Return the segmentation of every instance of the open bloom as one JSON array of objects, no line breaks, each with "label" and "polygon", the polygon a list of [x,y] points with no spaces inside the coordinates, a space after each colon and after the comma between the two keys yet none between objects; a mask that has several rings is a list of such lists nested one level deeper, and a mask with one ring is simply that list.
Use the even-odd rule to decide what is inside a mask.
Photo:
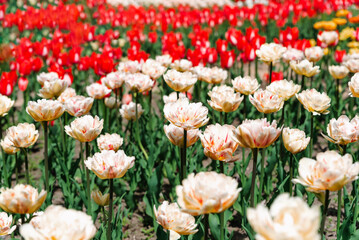
[{"label": "open bloom", "polygon": [[[183,147],[183,142],[184,132],[183,128],[178,127],[174,125],[172,123],[168,125],[164,125],[164,130],[166,135],[172,144],[177,145],[175,146]],[[187,131],[187,136],[186,147],[190,147],[191,146],[199,139],[199,135],[200,131],[197,129],[192,129]]]},{"label": "open bloom", "polygon": [[100,153],[96,153],[93,157],[88,158],[85,162],[86,167],[94,172],[99,178],[104,179],[110,179],[119,178],[123,177],[127,170],[133,167],[135,159],[135,157],[127,157],[123,150],[120,150],[116,152],[112,150],[104,150]]},{"label": "open bloom", "polygon": [[242,94],[246,95],[250,95],[254,93],[260,86],[256,78],[251,78],[250,76],[240,77],[241,76],[237,77],[233,80],[232,79],[232,84],[235,91],[239,92]]},{"label": "open bloom", "polygon": [[108,88],[112,89],[112,90],[120,88],[123,84],[125,80],[126,76],[126,74],[125,73],[117,72],[111,72],[101,79],[102,83],[103,84]]},{"label": "open bloom", "polygon": [[37,140],[39,136],[38,129],[37,131],[34,124],[25,123],[21,123],[16,126],[13,126],[7,129],[6,134],[6,136],[13,146],[17,148],[27,148],[33,145]]},{"label": "open bloom", "polygon": [[141,73],[136,73],[132,74],[127,74],[125,82],[126,86],[129,90],[141,93],[141,92],[150,91],[154,85],[155,83],[149,76]]},{"label": "open bloom", "polygon": [[97,145],[100,150],[100,151],[107,150],[112,150],[117,151],[123,143],[123,139],[119,134],[113,133],[114,134],[105,133],[107,134],[100,135],[97,139]]},{"label": "open bloom", "polygon": [[44,86],[45,82],[50,82],[55,81],[59,79],[59,75],[55,72],[49,72],[47,73],[43,72],[38,75],[37,76],[37,81],[42,85],[40,86]]},{"label": "open bloom", "polygon": [[320,72],[319,67],[320,66],[313,66],[313,62],[311,62],[306,59],[304,60],[303,60],[298,63],[294,62],[295,61],[290,62],[290,66],[295,73],[299,75],[303,75],[307,77],[312,77]]},{"label": "open bloom", "polygon": [[[136,104],[133,102],[128,103],[130,104],[124,104],[122,105],[120,110],[119,110],[122,117],[128,120],[136,120]],[[137,104],[137,118],[139,119],[142,114],[143,114],[144,110],[143,110],[141,105],[139,104]]]},{"label": "open bloom", "polygon": [[175,91],[180,92],[187,92],[197,81],[197,76],[193,74],[190,72],[181,72],[174,70],[170,70],[165,73],[163,77],[163,78],[166,83],[170,87]]},{"label": "open bloom", "polygon": [[92,84],[86,87],[86,91],[89,96],[95,99],[102,99],[104,98],[111,93],[111,89],[108,88],[104,85],[97,83],[92,83]]},{"label": "open bloom", "polygon": [[28,106],[26,107],[26,111],[34,120],[38,122],[42,122],[46,121],[47,122],[52,121],[60,117],[61,117],[65,110],[65,108],[62,103],[56,100],[51,100],[41,99],[36,101],[30,101],[28,102]]},{"label": "open bloom", "polygon": [[250,102],[256,107],[258,111],[265,113],[271,113],[279,111],[283,107],[284,103],[284,99],[276,94],[273,93],[267,90],[263,90],[261,89],[257,91],[256,91],[253,96],[251,94],[249,97]]},{"label": "open bloom", "polygon": [[3,150],[6,154],[12,155],[19,151],[20,151],[20,149],[14,146],[12,140],[11,142],[9,138],[7,137],[9,136],[5,136],[3,140],[0,141],[0,144]]},{"label": "open bloom", "polygon": [[[169,103],[170,102],[175,102],[178,100],[177,96],[177,92],[173,92],[171,93],[167,96],[163,96],[163,100],[165,104]],[[179,93],[179,98],[186,98],[186,94],[184,93]]]},{"label": "open bloom", "polygon": [[288,63],[292,61],[300,61],[304,59],[304,53],[300,50],[294,48],[290,48],[286,50],[286,51],[282,56],[283,61],[287,63]]},{"label": "open bloom", "polygon": [[310,137],[306,137],[305,132],[298,129],[296,129],[284,128],[282,132],[283,143],[286,149],[293,154],[299,153],[300,152],[306,149],[310,141]]},{"label": "open bloom", "polygon": [[305,57],[311,62],[317,62],[324,56],[324,52],[322,48],[318,46],[313,46],[315,47],[306,48],[305,51]]},{"label": "open bloom", "polygon": [[337,191],[341,189],[348,183],[357,179],[359,172],[359,163],[354,163],[353,165],[353,160],[351,154],[346,154],[342,157],[337,151],[325,151],[327,152],[317,154],[317,161],[309,158],[302,158],[299,162],[299,177],[293,180],[293,183],[299,183],[305,187],[308,191],[318,193],[324,192],[326,190],[333,191]]},{"label": "open bloom", "polygon": [[6,96],[0,94],[0,117],[2,117],[6,115],[14,104],[14,101],[9,98]]},{"label": "open bloom", "polygon": [[157,209],[154,205],[154,211],[156,218],[157,222],[165,229],[170,231],[170,240],[176,240],[180,238],[180,235],[188,235],[196,233],[198,230],[196,229],[197,225],[195,222],[195,218],[191,215],[187,213],[182,212],[179,208],[176,203],[169,204],[166,200]]},{"label": "open bloom", "polygon": [[350,59],[348,60],[344,62],[343,61],[343,65],[347,67],[350,72],[354,73],[358,73],[359,71],[359,59]]},{"label": "open bloom", "polygon": [[321,93],[320,93],[315,89],[307,89],[298,94],[296,94],[297,99],[300,101],[304,108],[315,115],[326,114],[330,113],[327,109],[331,106],[330,105],[331,100],[325,92]]},{"label": "open bloom", "polygon": [[43,214],[34,218],[27,224],[22,225],[20,229],[20,233],[22,237],[26,240],[48,240],[46,239],[57,240],[69,239],[74,240],[89,240],[93,238],[96,232],[96,228],[90,216],[80,211],[75,210],[71,209],[65,209],[64,207],[52,205],[47,208]]},{"label": "open bloom", "polygon": [[47,194],[45,190],[42,190],[39,194],[37,189],[29,185],[18,184],[14,187],[5,189],[3,187],[0,191],[0,207],[5,211],[9,213],[20,214],[31,214],[38,210],[46,199]]},{"label": "open bloom", "polygon": [[16,229],[16,225],[11,227],[13,220],[12,216],[7,214],[8,213],[2,212],[0,214],[0,236],[5,236],[10,234]]},{"label": "open bloom", "polygon": [[337,44],[337,43],[339,39],[339,33],[335,31],[324,31],[320,34],[318,34],[318,41],[319,39],[322,43],[322,47],[328,47],[328,46]]},{"label": "open bloom", "polygon": [[205,125],[209,121],[208,114],[208,109],[201,104],[203,103],[189,103],[189,100],[186,98],[181,98],[175,102],[165,104],[164,108],[164,112],[165,118],[173,124],[186,130],[194,129],[199,128]]},{"label": "open bloom", "polygon": [[156,56],[155,60],[160,63],[165,67],[169,67],[172,62],[172,57],[170,55],[166,54],[167,55]]},{"label": "open bloom", "polygon": [[161,63],[156,61],[152,59],[148,59],[142,66],[142,73],[146,74],[147,75],[152,79],[155,80],[162,76],[166,70],[167,68],[162,65]]},{"label": "open bloom", "polygon": [[277,62],[281,59],[282,55],[286,52],[287,49],[281,45],[280,44],[272,43],[264,43],[266,44],[262,44],[259,50],[256,50],[256,54],[259,58],[262,61],[268,64],[272,62],[273,63]]},{"label": "open bloom", "polygon": [[126,73],[131,74],[139,72],[141,69],[142,64],[140,62],[136,61],[128,61],[124,62],[120,62],[118,66],[118,71],[122,73]]},{"label": "open bloom", "polygon": [[327,127],[327,132],[328,136],[323,135],[327,140],[336,144],[342,145],[346,145],[350,143],[355,142],[358,140],[359,136],[359,118],[358,116],[354,117],[350,122],[350,120],[346,115],[342,115],[337,119],[331,119]]},{"label": "open bloom", "polygon": [[225,70],[221,68],[216,67],[210,68],[209,75],[210,73],[210,82],[207,83],[215,84],[219,84],[223,82],[227,79],[228,75],[228,72]]},{"label": "open bloom", "polygon": [[103,195],[101,191],[97,190],[91,192],[91,197],[94,201],[94,202],[100,206],[105,206],[109,205],[109,193],[104,194]]},{"label": "open bloom", "polygon": [[176,186],[176,191],[178,198],[177,202],[183,211],[192,215],[195,216],[212,213],[220,213],[232,206],[237,199],[241,188],[238,188],[238,182],[234,178],[214,172],[201,172],[195,175],[194,173],[189,174],[187,178],[182,181],[182,185]]},{"label": "open bloom", "polygon": [[235,93],[233,88],[230,87],[225,85],[221,85],[223,86],[217,86],[212,89],[208,94],[212,100],[208,100],[208,104],[214,109],[217,111],[224,112],[228,113],[237,110],[244,97],[239,94],[241,93]]},{"label": "open bloom", "polygon": [[291,197],[286,193],[280,195],[276,198],[271,206],[270,210],[262,203],[258,204],[256,208],[249,208],[247,211],[247,217],[250,224],[256,233],[255,240],[279,240],[277,239],[288,240],[292,239],[301,240],[321,240],[318,230],[320,225],[320,211],[318,206],[309,207],[305,201],[298,197]]},{"label": "open bloom", "polygon": [[237,148],[239,144],[232,138],[232,133],[235,129],[235,127],[231,125],[226,125],[220,126],[222,125],[218,124],[207,126],[203,134],[200,134],[201,141],[204,148],[204,154],[208,157],[212,159],[221,161],[230,162],[234,160],[233,155]]},{"label": "open bloom", "polygon": [[244,120],[242,124],[237,127],[233,132],[232,138],[242,147],[249,148],[265,148],[272,144],[273,142],[277,140],[281,133],[281,128],[277,128],[277,124],[275,120],[271,124],[265,119],[258,119],[254,120]]},{"label": "open bloom", "polygon": [[91,109],[93,105],[94,99],[90,97],[79,96],[75,96],[70,98],[65,101],[65,109],[70,115],[75,117],[79,117],[88,113]]},{"label": "open bloom", "polygon": [[46,99],[57,98],[65,91],[68,86],[68,82],[65,80],[58,78],[50,81],[45,81],[43,86],[42,87],[39,91],[39,96]]},{"label": "open bloom", "polygon": [[175,60],[170,66],[171,68],[181,72],[189,71],[192,67],[192,62],[186,59],[181,59],[179,60]]},{"label": "open bloom", "polygon": [[103,128],[103,118],[101,121],[98,116],[93,117],[89,115],[86,115],[79,118],[77,118],[72,122],[71,122],[70,126],[65,126],[65,131],[68,135],[81,142],[90,142],[94,140],[101,132]]},{"label": "open bloom", "polygon": [[349,94],[353,97],[359,97],[359,73],[356,73],[351,79],[348,84],[351,94]]},{"label": "open bloom", "polygon": [[334,79],[341,79],[345,78],[348,75],[349,71],[347,67],[343,66],[339,66],[331,65],[333,66],[329,66],[329,72]]},{"label": "open bloom", "polygon": [[75,91],[75,89],[67,87],[65,91],[61,93],[61,95],[56,99],[60,102],[64,104],[67,99],[74,97],[77,95]]},{"label": "open bloom", "polygon": [[300,91],[301,87],[302,86],[293,83],[293,81],[288,81],[284,79],[284,80],[272,82],[269,86],[265,87],[267,88],[265,89],[275,94],[284,99],[284,101],[287,101],[288,100]]}]

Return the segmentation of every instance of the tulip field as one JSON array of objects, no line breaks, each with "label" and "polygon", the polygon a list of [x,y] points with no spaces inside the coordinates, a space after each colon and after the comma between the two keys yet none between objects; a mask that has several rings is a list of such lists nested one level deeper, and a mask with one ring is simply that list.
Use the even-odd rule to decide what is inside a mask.
[{"label": "tulip field", "polygon": [[320,240],[324,239],[359,240],[359,0],[242,0],[0,0],[0,238],[32,240],[155,240]]}]

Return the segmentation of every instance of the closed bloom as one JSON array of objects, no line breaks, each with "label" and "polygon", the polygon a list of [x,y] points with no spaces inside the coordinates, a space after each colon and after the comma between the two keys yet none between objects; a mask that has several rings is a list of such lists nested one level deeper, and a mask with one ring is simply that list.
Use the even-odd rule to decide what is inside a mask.
[{"label": "closed bloom", "polygon": [[2,117],[6,115],[14,104],[14,103],[15,102],[6,96],[0,94],[0,117]]},{"label": "closed bloom", "polygon": [[11,234],[16,228],[16,226],[13,226],[11,227],[13,220],[12,216],[5,213],[6,212],[1,212],[0,215],[0,236],[5,236]]},{"label": "closed bloom", "polygon": [[111,89],[108,88],[104,85],[98,83],[94,83],[86,87],[86,91],[89,96],[95,99],[102,99],[104,98],[111,93]]},{"label": "closed bloom", "polygon": [[189,71],[192,67],[192,62],[186,59],[182,59],[180,60],[176,60],[170,65],[172,69],[174,69],[181,72]]},{"label": "closed bloom", "polygon": [[235,93],[233,88],[230,87],[225,85],[221,85],[223,86],[217,86],[212,89],[208,94],[212,100],[208,100],[208,104],[214,109],[221,112],[226,112],[226,113],[235,111],[238,108],[244,97],[239,94],[241,93]]},{"label": "closed bloom", "polygon": [[45,82],[48,82],[57,81],[59,78],[58,74],[56,72],[52,72],[46,73],[43,72],[38,75],[37,76],[37,81],[42,85],[40,86],[44,86]]},{"label": "closed bloom", "polygon": [[334,79],[341,79],[345,78],[348,75],[349,71],[347,67],[343,66],[339,66],[331,65],[333,66],[329,66],[329,72]]},{"label": "closed bloom", "polygon": [[306,48],[305,51],[305,57],[311,62],[317,62],[324,56],[324,52],[322,48],[318,46],[313,46],[315,47]]},{"label": "closed bloom", "polygon": [[165,104],[164,108],[164,112],[165,118],[173,124],[186,130],[194,129],[199,128],[203,126],[208,123],[209,119],[207,116],[208,114],[208,109],[201,104],[203,103],[189,103],[189,100],[186,98],[181,98],[175,102]]},{"label": "closed bloom", "polygon": [[123,138],[118,134],[114,133],[113,134],[105,133],[107,134],[100,135],[97,139],[97,145],[100,150],[100,151],[107,150],[112,150],[116,151],[122,146],[123,142]]},{"label": "closed bloom", "polygon": [[356,73],[351,79],[348,84],[350,91],[350,95],[353,97],[359,97],[359,73]]},{"label": "closed bloom", "polygon": [[284,128],[282,132],[283,143],[286,149],[293,154],[296,154],[306,149],[310,141],[310,137],[306,137],[305,132],[298,129],[296,129]]},{"label": "closed bloom", "polygon": [[176,70],[169,70],[163,77],[164,80],[170,88],[171,87],[174,91],[181,92],[187,92],[197,81],[197,76],[195,75],[190,72],[180,72]]},{"label": "closed bloom", "polygon": [[337,119],[331,119],[327,127],[327,132],[328,136],[323,135],[327,140],[336,144],[342,145],[346,145],[350,143],[355,142],[358,140],[359,134],[359,117],[355,116],[350,122],[350,120],[346,115],[342,115]]},{"label": "closed bloom", "polygon": [[94,202],[100,206],[105,206],[109,205],[109,193],[104,194],[103,195],[101,191],[97,190],[91,192],[91,197],[94,201]]},{"label": "closed bloom", "polygon": [[77,96],[69,98],[65,102],[65,109],[71,116],[78,117],[82,116],[88,113],[91,109],[93,105],[94,99],[91,97]]},{"label": "closed bloom", "polygon": [[28,102],[28,106],[26,107],[26,111],[35,121],[40,122],[48,121],[52,121],[60,117],[61,117],[65,110],[65,108],[62,103],[56,100],[51,100],[41,99],[36,101],[30,101]]},{"label": "closed bloom", "polygon": [[156,61],[152,59],[148,59],[142,66],[142,73],[146,74],[147,75],[152,79],[155,80],[162,76],[166,70],[167,68],[162,65],[161,63]]},{"label": "closed bloom", "polygon": [[237,148],[238,144],[232,137],[232,133],[235,129],[235,127],[231,125],[226,125],[220,126],[222,125],[218,124],[207,126],[203,134],[200,134],[201,141],[204,148],[204,154],[208,157],[214,160],[229,162],[235,161],[233,155]]},{"label": "closed bloom", "polygon": [[141,93],[141,92],[150,91],[154,85],[156,83],[147,75],[139,73],[134,73],[136,74],[128,74],[125,81],[126,86],[129,90]]},{"label": "closed bloom", "polygon": [[[122,105],[120,110],[119,110],[122,117],[128,120],[136,120],[136,105],[134,102],[130,102],[128,105],[124,104]],[[143,114],[144,110],[143,110],[141,105],[139,104],[137,104],[137,118],[139,119],[142,114]]]},{"label": "closed bloom", "polygon": [[238,188],[238,182],[234,178],[214,172],[201,172],[195,175],[194,173],[189,174],[187,178],[182,181],[182,185],[176,186],[176,191],[178,198],[177,202],[183,211],[192,215],[195,216],[212,213],[220,213],[232,206],[237,199],[241,188]]},{"label": "closed bloom", "polygon": [[343,65],[347,67],[350,72],[354,73],[358,73],[359,71],[359,59],[349,59],[349,60],[344,62]]},{"label": "closed bloom", "polygon": [[197,225],[195,222],[195,218],[191,215],[187,213],[182,212],[179,208],[176,203],[169,204],[166,200],[157,209],[154,205],[154,211],[156,218],[157,222],[165,229],[170,231],[170,240],[175,240],[180,239],[180,235],[188,235],[196,233],[198,230],[196,229]]},{"label": "closed bloom", "polygon": [[313,113],[314,115],[327,114],[330,112],[327,110],[330,106],[330,104],[331,100],[325,92],[321,93],[320,93],[315,89],[307,89],[298,94],[296,94],[297,99],[298,99],[306,110]]},{"label": "closed bloom", "polygon": [[14,146],[12,141],[10,141],[10,140],[7,135],[6,135],[3,140],[0,141],[0,144],[3,150],[6,154],[12,155],[19,151],[20,151],[20,149]]},{"label": "closed bloom", "polygon": [[249,208],[247,211],[247,218],[250,224],[256,233],[255,240],[279,240],[277,239],[286,240],[320,240],[321,238],[318,232],[320,224],[320,211],[318,206],[309,207],[305,201],[298,197],[291,197],[286,193],[285,193],[278,196],[272,204],[270,209],[266,208],[263,203],[258,204],[256,208]]},{"label": "closed bloom", "polygon": [[105,106],[111,109],[119,108],[121,104],[119,101],[117,101],[116,97],[107,97],[109,98],[105,98]]},{"label": "closed bloom", "polygon": [[65,126],[65,131],[68,135],[81,142],[90,142],[97,138],[97,137],[101,132],[103,128],[103,118],[101,121],[98,116],[93,117],[89,115],[86,115],[79,118],[77,118],[72,122],[71,122],[70,126]]},{"label": "closed bloom", "polygon": [[281,45],[280,44],[272,43],[264,43],[266,44],[262,44],[259,50],[256,50],[256,54],[259,59],[267,64],[272,63],[270,62],[274,63],[279,61],[284,53],[285,53],[287,49]]},{"label": "closed bloom", "polygon": [[25,123],[21,123],[16,126],[13,126],[7,129],[6,134],[6,136],[11,143],[12,141],[12,146],[16,147],[17,148],[27,148],[33,145],[37,140],[39,136],[38,129],[37,131],[34,124]]},{"label": "closed bloom", "polygon": [[[183,142],[184,132],[183,128],[181,128],[176,126],[171,123],[172,124],[166,125],[164,125],[164,130],[166,135],[172,144],[177,145],[175,146],[183,147]],[[199,139],[199,135],[200,131],[197,129],[194,129],[187,131],[187,136],[186,147],[190,147],[191,146]]]},{"label": "closed bloom", "polygon": [[329,45],[333,45],[337,43],[339,39],[339,35],[338,32],[334,31],[324,31],[320,34],[318,34],[318,40],[319,40],[323,43],[325,47],[328,47]]},{"label": "closed bloom", "polygon": [[91,159],[91,157],[85,160],[85,164],[88,169],[93,171],[99,178],[104,179],[110,179],[119,178],[123,177],[127,170],[133,167],[135,159],[135,157],[127,157],[123,150],[120,150],[116,152],[112,150],[104,150],[100,153],[96,153]]},{"label": "closed bloom", "polygon": [[[163,100],[165,104],[172,102],[176,102],[178,100],[177,97],[177,92],[173,92],[171,93],[167,96],[163,96]],[[186,98],[186,94],[184,93],[179,93],[179,98]]]},{"label": "closed bloom", "polygon": [[68,99],[76,96],[76,94],[75,89],[71,88],[67,87],[69,88],[66,88],[64,92],[62,92],[60,96],[56,99],[59,101],[64,104],[66,101]]},{"label": "closed bloom", "polygon": [[253,96],[251,94],[249,97],[250,102],[256,107],[258,111],[265,113],[271,113],[279,111],[283,107],[284,103],[284,99],[281,97],[267,90],[263,90],[261,89],[257,91],[256,91]]},{"label": "closed bloom", "polygon": [[112,90],[120,88],[123,84],[125,80],[126,76],[126,74],[124,73],[116,72],[112,72],[106,75],[106,76],[102,78],[102,84],[106,86],[108,88],[112,89]]},{"label": "closed bloom", "polygon": [[68,86],[68,82],[65,80],[58,78],[57,79],[49,81],[45,81],[43,86],[42,87],[39,91],[39,96],[46,99],[57,98],[63,93]]},{"label": "closed bloom", "polygon": [[271,124],[265,119],[258,119],[254,120],[244,120],[242,124],[237,127],[233,132],[232,138],[242,147],[254,149],[252,148],[265,148],[267,147],[277,140],[281,133],[281,128],[277,128],[277,124],[275,120]]},{"label": "closed bloom", "polygon": [[282,56],[283,61],[287,63],[291,62],[292,61],[300,61],[304,59],[304,53],[301,51],[297,49],[293,48],[290,48],[286,50],[286,51]]},{"label": "closed bloom", "polygon": [[337,151],[327,151],[323,153],[318,153],[317,157],[317,161],[309,158],[302,158],[299,162],[299,177],[293,180],[293,183],[299,183],[305,187],[308,191],[318,193],[324,192],[326,190],[333,191],[337,191],[341,189],[348,183],[357,179],[359,172],[359,163],[354,163],[353,165],[353,160],[351,154],[346,154],[342,157]]},{"label": "closed bloom", "polygon": [[294,62],[295,61],[290,62],[290,66],[295,73],[299,75],[303,75],[307,77],[312,77],[320,72],[319,67],[320,66],[313,66],[313,62],[311,62],[306,59],[304,60],[303,60],[298,63]]},{"label": "closed bloom", "polygon": [[239,92],[242,94],[246,95],[250,95],[254,93],[260,86],[256,78],[251,78],[250,76],[240,77],[241,76],[237,77],[233,80],[232,79],[232,84],[235,91]]},{"label": "closed bloom", "polygon": [[37,189],[29,185],[18,184],[13,188],[2,188],[0,191],[0,207],[5,211],[9,213],[18,214],[31,214],[38,210],[46,199],[47,194],[45,190],[42,190],[39,194]]},{"label": "closed bloom", "polygon": [[61,206],[52,205],[47,208],[43,214],[34,218],[27,224],[22,225],[20,229],[20,233],[22,237],[26,240],[62,240],[66,239],[77,240],[89,240],[93,238],[96,232],[96,228],[90,216],[80,211],[75,210],[71,209],[67,209]]},{"label": "closed bloom", "polygon": [[284,79],[284,80],[272,82],[269,86],[265,87],[267,88],[265,89],[275,94],[284,99],[284,101],[287,101],[300,91],[301,87],[302,86],[293,83],[293,81],[288,81]]}]

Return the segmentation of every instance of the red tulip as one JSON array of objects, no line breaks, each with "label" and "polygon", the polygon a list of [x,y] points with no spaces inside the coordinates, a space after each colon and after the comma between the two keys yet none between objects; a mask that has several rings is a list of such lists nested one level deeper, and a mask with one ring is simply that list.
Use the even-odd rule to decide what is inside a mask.
[{"label": "red tulip", "polygon": [[216,42],[216,46],[217,52],[221,54],[222,53],[226,52],[227,50],[228,42],[226,40],[218,39]]},{"label": "red tulip", "polygon": [[342,63],[343,59],[343,58],[346,54],[346,50],[336,50],[334,56],[336,62],[338,63]]},{"label": "red tulip", "polygon": [[236,56],[234,50],[230,50],[232,51],[226,51],[220,54],[221,62],[221,66],[222,68],[226,68],[227,69],[232,67],[234,63]]},{"label": "red tulip", "polygon": [[27,89],[28,83],[28,79],[24,77],[20,77],[18,82],[18,86],[20,91],[25,91]]},{"label": "red tulip", "polygon": [[208,48],[207,51],[207,62],[211,64],[213,64],[217,62],[218,58],[218,54],[215,48]]}]

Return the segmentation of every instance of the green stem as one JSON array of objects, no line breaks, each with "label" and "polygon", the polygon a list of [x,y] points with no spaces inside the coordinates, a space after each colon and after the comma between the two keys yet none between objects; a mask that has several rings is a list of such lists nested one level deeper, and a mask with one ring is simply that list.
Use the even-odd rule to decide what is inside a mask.
[{"label": "green stem", "polygon": [[337,237],[338,235],[341,222],[341,205],[342,193],[342,189],[341,189],[339,190],[338,191],[338,202],[337,217],[337,227],[336,225]]},{"label": "green stem", "polygon": [[111,223],[112,224],[113,207],[113,179],[109,179],[109,185],[110,189],[109,191],[110,195],[109,204],[109,212],[108,221],[107,236],[107,240],[111,240],[112,227]]},{"label": "green stem", "polygon": [[292,184],[293,174],[294,167],[293,164],[293,154],[290,154],[290,160],[289,164],[290,172],[289,187],[289,192],[290,196],[292,196],[293,186],[292,188],[293,182]]},{"label": "green stem", "polygon": [[15,170],[16,180],[16,184],[18,184],[18,180],[19,170],[19,163],[16,151],[14,155],[15,159]]},{"label": "green stem", "polygon": [[150,89],[149,94],[149,115],[151,115],[152,109],[152,92]]},{"label": "green stem", "polygon": [[[325,193],[324,208],[323,207],[322,218],[320,232],[322,238],[324,234],[324,232],[326,218],[329,202],[329,190],[326,190]],[[325,237],[324,238],[325,240]]]},{"label": "green stem", "polygon": [[340,113],[339,106],[340,108],[339,99],[339,83],[340,85],[339,79],[336,79],[336,96],[337,112],[337,117],[341,116],[340,115]]},{"label": "green stem", "polygon": [[4,182],[3,180],[5,186],[7,187],[9,186],[7,165],[6,161],[6,157],[3,150],[2,151],[2,147],[0,151],[1,151],[1,152],[3,163],[4,178]]},{"label": "green stem", "polygon": [[263,156],[261,158],[261,165],[260,180],[260,186],[259,191],[258,202],[261,202],[263,189],[264,181],[264,173],[265,171],[264,166],[265,160],[265,156],[266,155],[262,154]]},{"label": "green stem", "polygon": [[103,220],[105,227],[107,224],[107,219],[105,211],[105,207],[103,206],[101,206],[101,211],[103,215]]},{"label": "green stem", "polygon": [[208,240],[209,238],[209,227],[208,214],[205,214],[204,217],[204,240]]},{"label": "green stem", "polygon": [[311,131],[310,129],[310,134],[311,138],[310,141],[309,156],[307,157],[311,158],[312,156],[313,149],[313,145],[314,139],[313,140],[314,132],[313,130],[314,126],[314,114],[312,113],[310,113],[311,120],[310,125],[311,123],[310,127]]},{"label": "green stem", "polygon": [[[90,181],[89,170],[86,166],[86,184],[87,202],[88,206],[87,207],[87,212],[90,216],[92,214],[91,203],[90,186]],[[89,142],[87,142],[85,143],[86,153],[86,159],[88,159],[90,154],[90,147]]]},{"label": "green stem", "polygon": [[[224,228],[225,224],[224,215],[224,211],[220,213],[220,240],[224,240],[224,230],[225,230]],[[224,174],[224,162],[222,161],[220,161],[220,173]]]},{"label": "green stem", "polygon": [[251,65],[249,61],[248,64],[248,74],[246,75],[251,76]]},{"label": "green stem", "polygon": [[139,136],[139,127],[138,110],[138,106],[137,108],[138,102],[138,93],[134,93],[135,99],[135,108],[136,120],[135,118],[136,126],[136,134],[137,142],[140,148],[144,155],[146,160],[148,160],[148,156],[147,153],[142,144]]},{"label": "green stem", "polygon": [[273,83],[272,82],[272,76],[273,66],[273,62],[270,62],[269,69],[269,84]]},{"label": "green stem", "polygon": [[301,89],[304,90],[305,84],[305,75],[302,75]]},{"label": "green stem", "polygon": [[28,184],[30,183],[29,176],[29,171],[28,162],[28,158],[27,149],[25,148],[21,148],[22,151],[24,155],[25,161],[25,168],[26,172],[25,173],[26,183]]},{"label": "green stem", "polygon": [[243,111],[242,109],[243,113],[243,122],[246,118],[246,108],[247,110],[246,105],[246,97],[248,96],[244,96],[243,101]]},{"label": "green stem", "polygon": [[48,156],[48,126],[47,121],[43,122],[42,121],[42,125],[44,130],[44,153],[45,171],[45,188],[48,193],[49,189],[49,173]]},{"label": "green stem", "polygon": [[187,141],[187,130],[183,129],[183,147],[181,149],[181,179],[181,183],[186,177],[186,157]]},{"label": "green stem", "polygon": [[255,199],[254,193],[255,189],[256,169],[257,164],[258,150],[257,148],[253,148],[252,150],[253,156],[253,164],[252,175],[251,186],[251,190],[250,195],[251,193],[250,200],[250,206],[253,207],[255,206],[254,197]]}]

